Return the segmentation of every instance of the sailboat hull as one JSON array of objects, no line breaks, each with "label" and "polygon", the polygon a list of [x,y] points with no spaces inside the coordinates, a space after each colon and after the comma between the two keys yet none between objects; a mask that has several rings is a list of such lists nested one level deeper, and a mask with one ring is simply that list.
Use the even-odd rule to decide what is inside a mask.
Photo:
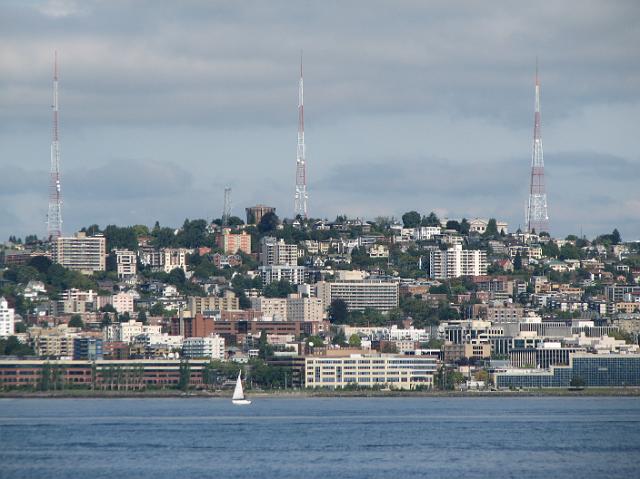
[{"label": "sailboat hull", "polygon": [[242,399],[238,399],[236,400],[232,400],[232,403],[235,405],[247,405],[251,404],[251,402],[250,400]]}]

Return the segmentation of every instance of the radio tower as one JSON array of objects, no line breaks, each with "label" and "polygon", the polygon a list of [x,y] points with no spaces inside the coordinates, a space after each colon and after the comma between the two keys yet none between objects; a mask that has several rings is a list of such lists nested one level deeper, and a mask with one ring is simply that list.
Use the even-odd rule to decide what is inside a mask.
[{"label": "radio tower", "polygon": [[544,166],[541,132],[540,95],[540,84],[538,74],[538,66],[536,61],[535,95],[534,131],[533,140],[532,165],[530,183],[530,190],[526,215],[527,230],[529,233],[536,232],[548,231],[548,219],[547,201],[544,177]]},{"label": "radio tower", "polygon": [[60,147],[58,131],[59,114],[58,95],[58,78],[57,51],[54,55],[53,86],[53,103],[52,107],[53,113],[53,124],[51,150],[49,196],[47,222],[47,233],[50,240],[58,238],[62,235],[62,201],[60,177]]},{"label": "radio tower", "polygon": [[231,213],[231,188],[227,186],[224,190],[224,201],[222,221],[222,226],[228,226]]},{"label": "radio tower", "polygon": [[303,86],[303,77],[302,54],[301,52],[300,65],[299,93],[298,114],[299,112],[298,126],[297,149],[296,172],[296,180],[295,195],[294,216],[300,216],[305,219],[308,217],[308,204],[307,206],[308,197],[306,179],[306,160],[305,151],[304,128]]}]

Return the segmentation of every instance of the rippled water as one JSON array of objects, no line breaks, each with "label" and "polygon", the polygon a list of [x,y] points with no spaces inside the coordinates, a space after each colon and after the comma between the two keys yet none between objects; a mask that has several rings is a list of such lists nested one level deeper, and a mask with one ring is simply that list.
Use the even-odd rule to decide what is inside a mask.
[{"label": "rippled water", "polygon": [[223,399],[0,399],[0,478],[319,478],[408,478],[441,477],[453,478],[558,477],[568,478],[637,477],[640,446],[640,399],[631,398],[353,398],[306,399],[256,399],[250,407],[238,407]]}]

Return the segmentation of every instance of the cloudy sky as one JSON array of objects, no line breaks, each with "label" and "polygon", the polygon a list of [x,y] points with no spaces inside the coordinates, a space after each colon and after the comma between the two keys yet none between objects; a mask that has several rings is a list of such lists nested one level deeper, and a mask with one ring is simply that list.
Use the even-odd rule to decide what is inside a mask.
[{"label": "cloudy sky", "polygon": [[463,2],[410,0],[380,1],[142,1],[3,0],[0,11],[0,240],[11,234],[45,234],[51,119],[51,75],[54,49],[59,54],[64,232],[71,233],[86,224],[181,224],[184,218],[213,218],[221,216],[224,186],[232,186],[233,213],[244,217],[244,207],[259,202],[276,206],[280,216],[292,216],[296,149],[298,60],[304,49],[306,131],[311,215],[315,217],[399,215],[410,209],[452,217],[494,217],[508,221],[514,229],[523,223],[531,157],[535,57],[539,57],[542,92],[542,125],[551,231],[555,235],[584,232],[588,237],[618,228],[626,240],[640,238],[640,5],[638,1]]}]

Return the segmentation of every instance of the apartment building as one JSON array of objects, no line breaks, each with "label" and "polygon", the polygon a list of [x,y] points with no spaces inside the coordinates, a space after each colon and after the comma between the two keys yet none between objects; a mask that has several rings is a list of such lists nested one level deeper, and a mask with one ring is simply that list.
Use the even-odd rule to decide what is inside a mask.
[{"label": "apartment building", "polygon": [[225,339],[216,334],[205,337],[192,337],[184,339],[182,345],[182,353],[184,357],[192,359],[207,358],[221,360],[225,359]]},{"label": "apartment building", "polygon": [[290,283],[298,285],[306,282],[307,268],[304,266],[282,265],[271,265],[269,266],[260,266],[259,270],[263,284],[268,284],[274,281],[286,280]]},{"label": "apartment building", "polygon": [[116,263],[118,278],[121,280],[126,280],[135,277],[137,273],[137,257],[134,251],[122,249],[116,249],[114,252],[116,259]]},{"label": "apartment building", "polygon": [[106,239],[101,235],[92,236],[88,237],[84,232],[80,232],[72,237],[59,237],[53,242],[52,253],[53,261],[69,269],[80,272],[84,274],[91,274],[97,271],[104,271],[106,268]]},{"label": "apartment building", "polygon": [[9,308],[7,300],[3,297],[0,297],[0,337],[7,337],[13,335],[15,331],[15,312],[13,308]]},{"label": "apartment building", "polygon": [[437,359],[430,356],[407,356],[380,354],[375,355],[354,354],[343,357],[326,357],[310,356],[305,358],[305,387],[341,388],[351,385],[370,387],[378,386],[409,390],[418,387],[432,388],[433,384],[433,378],[438,366]]},{"label": "apartment building", "polygon": [[341,299],[346,302],[350,311],[358,310],[363,312],[366,308],[370,308],[385,312],[398,307],[399,295],[399,288],[398,283],[372,280],[364,280],[360,281],[349,281],[327,282],[323,281],[316,283],[315,288],[317,297],[323,300],[325,307],[328,307],[334,299]]},{"label": "apartment building", "polygon": [[232,290],[225,291],[221,297],[215,296],[200,297],[194,296],[188,297],[188,309],[191,315],[200,314],[206,311],[214,311],[237,310],[239,309],[239,299]]},{"label": "apartment building", "polygon": [[165,273],[170,273],[174,269],[182,269],[186,274],[187,270],[187,258],[188,250],[184,248],[166,248],[161,251],[161,261],[162,267]]},{"label": "apartment building", "polygon": [[262,238],[260,242],[260,261],[263,266],[280,265],[297,265],[298,253],[298,246],[294,244],[287,244],[284,240],[266,236]]},{"label": "apartment building", "polygon": [[228,228],[224,228],[221,234],[216,237],[216,243],[219,248],[223,250],[224,254],[229,255],[234,255],[240,251],[251,255],[251,236],[244,231],[240,233],[231,233],[231,229]]},{"label": "apartment building", "polygon": [[434,279],[446,279],[455,278],[463,276],[479,276],[486,275],[487,269],[487,265],[486,252],[481,250],[464,250],[461,245],[455,245],[445,250],[438,249],[430,251],[430,277]]},{"label": "apartment building", "polygon": [[267,317],[277,321],[288,321],[288,298],[275,298],[257,297],[255,298],[250,298],[252,309],[261,311],[263,317]]}]

